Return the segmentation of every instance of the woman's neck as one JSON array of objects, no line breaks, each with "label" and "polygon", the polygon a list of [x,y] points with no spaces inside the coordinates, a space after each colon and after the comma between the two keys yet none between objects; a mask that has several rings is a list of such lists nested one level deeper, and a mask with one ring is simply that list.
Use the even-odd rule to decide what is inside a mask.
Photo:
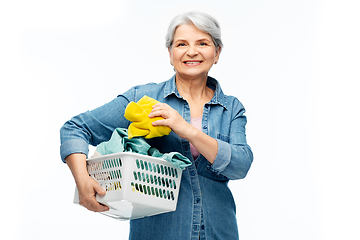
[{"label": "woman's neck", "polygon": [[176,74],[176,82],[177,88],[181,96],[185,98],[186,100],[191,101],[202,101],[205,99],[211,99],[213,94],[212,90],[206,86],[207,80],[207,75],[203,77],[199,78],[184,78]]}]

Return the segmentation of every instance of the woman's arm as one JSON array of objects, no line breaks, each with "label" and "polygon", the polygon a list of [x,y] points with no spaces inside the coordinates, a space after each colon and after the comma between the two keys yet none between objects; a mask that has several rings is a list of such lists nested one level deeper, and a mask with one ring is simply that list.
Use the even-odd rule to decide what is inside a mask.
[{"label": "woman's arm", "polygon": [[72,173],[76,183],[79,193],[79,203],[83,206],[92,211],[97,212],[108,211],[109,209],[108,207],[98,203],[95,197],[96,194],[105,195],[106,191],[92,178],[89,175],[86,168],[86,154],[76,153],[68,156],[65,160]]},{"label": "woman's arm", "polygon": [[[102,142],[109,140],[114,130],[118,127],[127,128],[130,122],[124,117],[124,111],[127,105],[131,101],[124,95],[120,95],[115,99],[108,103],[91,111],[84,112],[72,118],[64,124],[60,130],[61,147],[60,148],[61,157],[64,162],[66,157],[74,153],[82,153],[86,155],[88,154],[88,145],[90,144],[96,146]],[[131,95],[132,91],[130,90],[125,94]]]},{"label": "woman's arm", "polygon": [[245,114],[245,110],[242,104],[235,98],[228,98],[228,108],[232,115],[227,117],[230,121],[228,126],[230,130],[224,135],[218,135],[216,139],[218,143],[218,154],[214,162],[208,169],[218,176],[223,176],[230,180],[242,179],[246,176],[252,164],[253,160],[253,155],[252,151],[250,147],[247,143],[245,131],[246,131],[247,117],[243,114]]},{"label": "woman's arm", "polygon": [[109,208],[97,202],[95,196],[97,194],[103,195],[107,192],[99,185],[97,181],[90,177],[86,168],[86,160],[88,152],[88,144],[97,145],[103,141],[107,141],[116,127],[125,127],[128,125],[128,121],[123,117],[125,107],[129,101],[126,97],[120,96],[112,101],[96,109],[77,115],[63,125],[60,131],[61,141],[61,156],[63,161],[66,162],[71,171],[77,186],[79,194],[79,203],[88,209],[97,212],[108,211]]},{"label": "woman's arm", "polygon": [[[189,130],[190,130],[186,136],[184,138],[188,140],[210,163],[211,164],[213,164],[216,158],[218,151],[218,143],[215,139],[201,131],[197,129],[189,124],[190,125]],[[190,129],[191,126],[192,129]]]},{"label": "woman's arm", "polygon": [[149,118],[161,116],[165,119],[153,122],[153,126],[159,126],[161,125],[170,127],[178,136],[187,140],[213,165],[215,159],[217,155],[218,147],[218,143],[215,139],[192,126],[182,118],[182,117],[178,112],[168,105],[164,103],[159,103],[153,106],[153,111],[149,114]]},{"label": "woman's arm", "polygon": [[160,120],[153,122],[154,126],[164,125],[169,127],[182,138],[186,139],[207,159],[210,164],[209,168],[214,174],[223,176],[232,180],[245,178],[253,160],[253,155],[250,147],[247,145],[245,132],[246,118],[244,114],[245,110],[239,101],[237,99],[233,112],[232,120],[229,124],[229,136],[227,141],[220,139],[215,139],[192,126],[184,120],[178,112],[166,104],[162,103],[154,105],[153,110],[148,117],[162,116],[165,120]]}]

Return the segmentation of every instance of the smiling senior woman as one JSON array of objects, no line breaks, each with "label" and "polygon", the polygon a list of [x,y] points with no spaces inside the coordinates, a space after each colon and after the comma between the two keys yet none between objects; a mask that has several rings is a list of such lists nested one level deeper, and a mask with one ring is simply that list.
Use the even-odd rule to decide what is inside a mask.
[{"label": "smiling senior woman", "polygon": [[105,191],[88,174],[86,168],[86,156],[88,152],[88,144],[96,145],[109,139],[113,131],[118,127],[127,128],[130,122],[124,118],[124,112],[128,103],[132,101],[137,102],[144,94],[161,102],[155,105],[149,117],[163,117],[163,119],[153,122],[154,126],[169,126],[172,131],[169,135],[145,140],[162,153],[178,152],[189,158],[193,163],[183,171],[176,212],[172,212],[130,221],[130,239],[172,239],[222,239],[227,240],[238,239],[238,232],[234,199],[228,186],[228,180],[245,178],[253,159],[253,154],[246,140],[245,130],[246,120],[244,107],[236,97],[224,95],[217,80],[208,76],[209,69],[218,62],[220,53],[223,46],[218,22],[207,14],[196,12],[189,12],[174,18],[169,27],[166,37],[166,44],[170,57],[170,62],[174,67],[175,75],[167,81],[159,83],[151,83],[134,87],[122,94],[112,101],[94,110],[83,113],[66,122],[61,129],[61,156],[63,161],[67,163],[75,179],[79,192],[81,204],[90,210],[98,212],[107,211],[108,207],[98,203],[95,198],[95,194],[105,195]]}]

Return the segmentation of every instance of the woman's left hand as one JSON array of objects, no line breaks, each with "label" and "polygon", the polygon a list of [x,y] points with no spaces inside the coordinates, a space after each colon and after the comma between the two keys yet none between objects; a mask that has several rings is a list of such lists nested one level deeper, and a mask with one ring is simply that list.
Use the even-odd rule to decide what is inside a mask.
[{"label": "woman's left hand", "polygon": [[171,128],[178,136],[187,140],[192,143],[195,148],[213,165],[215,159],[217,155],[218,145],[217,141],[213,138],[199,130],[194,127],[187,122],[185,120],[178,112],[167,104],[163,103],[158,103],[153,106],[153,110],[149,115],[150,118],[156,117],[160,117],[165,118],[152,122],[153,126],[167,126]]},{"label": "woman's left hand", "polygon": [[155,121],[153,122],[153,126],[167,126],[171,128],[173,132],[175,132],[179,137],[187,139],[187,135],[191,133],[193,127],[187,122],[185,120],[178,112],[167,104],[163,103],[158,103],[153,106],[153,108],[149,116],[150,118],[157,117],[161,117],[165,119]]}]

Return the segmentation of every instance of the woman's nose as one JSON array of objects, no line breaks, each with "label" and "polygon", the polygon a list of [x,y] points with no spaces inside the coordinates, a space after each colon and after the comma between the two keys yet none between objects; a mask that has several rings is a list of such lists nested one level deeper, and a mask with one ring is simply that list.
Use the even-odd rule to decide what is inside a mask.
[{"label": "woman's nose", "polygon": [[196,46],[192,45],[193,46],[189,46],[187,53],[188,56],[192,57],[197,55],[198,53]]}]

